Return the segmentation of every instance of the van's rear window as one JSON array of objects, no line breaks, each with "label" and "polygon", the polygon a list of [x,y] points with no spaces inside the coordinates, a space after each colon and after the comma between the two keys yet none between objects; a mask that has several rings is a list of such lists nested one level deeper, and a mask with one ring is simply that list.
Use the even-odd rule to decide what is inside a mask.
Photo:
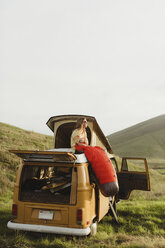
[{"label": "van's rear window", "polygon": [[70,202],[70,198],[72,179],[72,168],[71,167],[55,166],[25,165],[23,169],[21,177],[20,198],[21,201],[34,202],[46,203],[50,203],[69,204]]}]

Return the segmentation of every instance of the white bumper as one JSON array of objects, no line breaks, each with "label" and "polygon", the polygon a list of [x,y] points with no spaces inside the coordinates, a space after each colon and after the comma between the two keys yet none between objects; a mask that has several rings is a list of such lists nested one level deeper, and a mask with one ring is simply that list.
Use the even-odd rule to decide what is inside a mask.
[{"label": "white bumper", "polygon": [[37,232],[50,233],[61,234],[68,235],[85,236],[89,234],[90,234],[91,230],[90,227],[84,228],[85,229],[73,228],[69,228],[53,226],[40,225],[28,224],[15,223],[11,221],[10,220],[7,224],[7,227],[10,229],[25,231]]}]

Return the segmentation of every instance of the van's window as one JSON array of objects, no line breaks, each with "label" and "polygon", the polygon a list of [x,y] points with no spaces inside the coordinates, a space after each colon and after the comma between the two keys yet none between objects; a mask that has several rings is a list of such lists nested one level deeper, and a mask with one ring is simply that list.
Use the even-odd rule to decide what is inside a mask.
[{"label": "van's window", "polygon": [[73,168],[60,166],[50,166],[30,165],[25,165],[21,176],[20,201],[36,202],[45,203],[50,203],[69,204],[70,202],[71,195],[72,177],[72,172]]},{"label": "van's window", "polygon": [[145,163],[145,159],[141,158],[137,159],[139,158],[135,159],[137,158],[123,158],[122,165],[122,171],[137,172],[145,172],[146,170]]}]

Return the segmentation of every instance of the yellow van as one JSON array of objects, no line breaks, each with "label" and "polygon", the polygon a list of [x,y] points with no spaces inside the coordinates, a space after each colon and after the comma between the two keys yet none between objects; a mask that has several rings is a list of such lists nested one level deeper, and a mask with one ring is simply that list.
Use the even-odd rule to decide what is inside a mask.
[{"label": "yellow van", "polygon": [[[97,229],[97,224],[107,213],[112,212],[116,219],[115,204],[121,199],[128,199],[131,191],[136,189],[150,191],[150,186],[147,162],[145,158],[137,158],[138,164],[133,165],[133,169],[140,168],[135,171],[129,170],[130,160],[136,160],[133,158],[123,158],[120,172],[117,163],[117,162],[108,141],[104,135],[95,118],[91,116],[69,115],[51,117],[46,124],[54,133],[54,149],[46,151],[30,151],[12,150],[12,152],[22,158],[23,162],[18,168],[14,190],[14,196],[12,208],[13,219],[7,223],[9,229],[39,232],[82,236],[96,233]],[[112,162],[116,170],[119,184],[119,192],[115,197],[111,198],[103,196],[99,189],[94,176],[92,175],[91,166],[85,155],[86,154],[73,154],[70,145],[70,138],[76,122],[79,117],[85,117],[88,121],[87,133],[90,146],[99,146],[103,148]]]}]

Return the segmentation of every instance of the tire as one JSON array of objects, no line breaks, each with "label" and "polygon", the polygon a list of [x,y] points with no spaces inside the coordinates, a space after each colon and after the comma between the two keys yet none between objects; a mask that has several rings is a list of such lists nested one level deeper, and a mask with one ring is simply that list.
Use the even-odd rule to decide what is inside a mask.
[{"label": "tire", "polygon": [[92,236],[96,235],[97,231],[97,222],[93,222],[95,223],[92,223],[90,228],[91,230],[90,235]]}]

